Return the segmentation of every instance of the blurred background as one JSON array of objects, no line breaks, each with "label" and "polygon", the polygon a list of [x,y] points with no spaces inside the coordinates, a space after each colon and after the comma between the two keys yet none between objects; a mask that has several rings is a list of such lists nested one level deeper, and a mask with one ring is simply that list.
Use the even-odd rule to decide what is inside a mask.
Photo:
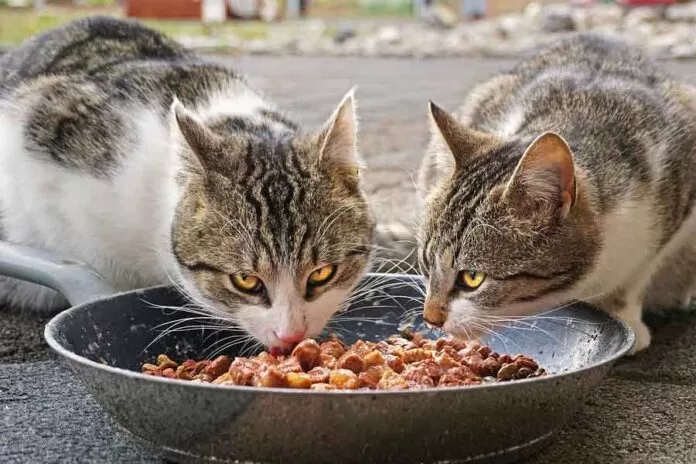
[{"label": "blurred background", "polygon": [[660,54],[673,57],[690,57],[696,55],[696,6],[691,1],[669,0],[538,0],[533,2],[520,0],[0,0],[0,47],[16,46],[29,36],[78,17],[97,14],[136,18],[176,37],[189,46],[227,53],[380,56],[513,56],[565,33],[580,30],[599,30],[616,32],[650,47]]}]

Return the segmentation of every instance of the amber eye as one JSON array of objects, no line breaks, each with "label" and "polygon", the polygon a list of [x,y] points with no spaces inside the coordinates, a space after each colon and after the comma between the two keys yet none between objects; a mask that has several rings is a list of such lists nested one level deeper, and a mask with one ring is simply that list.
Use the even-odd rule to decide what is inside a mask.
[{"label": "amber eye", "polygon": [[242,273],[238,273],[230,276],[230,278],[234,286],[239,290],[246,293],[257,293],[261,291],[264,287],[263,283],[260,278]]},{"label": "amber eye", "polygon": [[333,276],[336,269],[336,265],[326,265],[313,271],[310,275],[308,279],[308,285],[314,287],[323,285],[327,283]]},{"label": "amber eye", "polygon": [[456,283],[459,288],[465,290],[473,290],[477,288],[482,284],[485,279],[485,274],[481,272],[470,270],[465,270],[459,272]]}]

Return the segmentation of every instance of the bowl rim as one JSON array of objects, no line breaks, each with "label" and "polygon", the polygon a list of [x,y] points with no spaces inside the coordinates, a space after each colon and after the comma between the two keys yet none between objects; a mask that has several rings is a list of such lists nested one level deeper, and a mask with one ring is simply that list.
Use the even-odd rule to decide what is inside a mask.
[{"label": "bowl rim", "polygon": [[[228,385],[221,385],[209,383],[201,383],[146,375],[140,372],[96,362],[67,349],[58,341],[58,335],[69,318],[92,307],[115,299],[156,290],[171,290],[172,286],[160,285],[117,293],[69,308],[53,317],[46,325],[44,331],[44,338],[52,350],[64,358],[82,366],[118,376],[123,376],[140,381],[158,384],[175,386],[187,388],[227,391],[231,394],[240,393],[312,396],[377,396],[443,394],[457,394],[467,391],[476,391],[487,389],[515,388],[516,385],[533,383],[549,382],[590,371],[605,365],[611,365],[626,354],[632,347],[635,341],[635,331],[623,321],[613,315],[585,303],[580,303],[592,310],[602,312],[621,328],[624,335],[624,343],[615,353],[603,360],[579,368],[545,376],[528,379],[520,379],[513,382],[485,383],[474,385],[402,390],[340,390],[322,391],[316,390]],[[423,276],[404,274],[370,273],[364,277],[390,277],[416,279]]]}]

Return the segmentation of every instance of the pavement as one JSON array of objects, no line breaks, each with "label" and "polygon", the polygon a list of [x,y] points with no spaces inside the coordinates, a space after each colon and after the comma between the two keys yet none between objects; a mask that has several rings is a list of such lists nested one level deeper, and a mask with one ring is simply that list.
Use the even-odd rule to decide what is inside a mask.
[{"label": "pavement", "polygon": [[[366,183],[380,221],[415,219],[413,180],[427,136],[426,104],[429,98],[453,110],[471,87],[491,74],[512,64],[505,60],[449,59],[423,61],[388,59],[273,57],[238,57],[230,60],[271,98],[305,124],[317,127],[330,113],[346,91],[356,84],[361,118],[361,148],[368,164]],[[526,462],[537,464],[587,463],[696,464],[696,314],[676,312],[648,319],[654,331],[654,343],[646,352],[619,362],[607,379],[591,394],[581,410],[548,448]],[[160,453],[136,441],[109,418],[49,350],[40,336],[47,318],[18,313],[10,308],[0,309],[0,463],[163,463]],[[664,64],[680,77],[696,82],[696,62],[668,62]]]}]

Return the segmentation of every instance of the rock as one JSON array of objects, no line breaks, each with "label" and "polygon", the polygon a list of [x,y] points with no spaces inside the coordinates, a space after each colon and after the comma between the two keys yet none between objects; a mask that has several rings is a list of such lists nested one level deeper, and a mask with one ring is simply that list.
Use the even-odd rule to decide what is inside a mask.
[{"label": "rock", "polygon": [[537,2],[531,2],[523,9],[523,15],[529,20],[533,22],[537,22],[540,20],[543,9],[541,5]]},{"label": "rock", "polygon": [[614,28],[618,27],[623,21],[624,10],[619,6],[615,4],[596,4],[585,8],[574,10],[577,11],[585,11],[587,15],[587,25],[591,28],[606,27]]},{"label": "rock", "polygon": [[444,5],[438,4],[434,4],[425,10],[422,16],[422,20],[427,24],[433,27],[448,29],[454,28],[457,24],[459,19],[457,13]]},{"label": "rock", "polygon": [[352,27],[348,26],[341,26],[338,30],[334,36],[334,42],[338,44],[342,44],[348,40],[357,36],[356,31]]},{"label": "rock", "polygon": [[691,3],[675,4],[668,7],[665,16],[668,21],[681,22],[696,22],[696,3],[690,2]]},{"label": "rock", "polygon": [[629,10],[624,18],[623,24],[624,28],[632,28],[644,23],[653,23],[660,20],[664,17],[664,9],[653,7],[640,7],[638,8],[634,8]]},{"label": "rock", "polygon": [[398,28],[394,26],[384,26],[378,30],[376,35],[377,41],[383,44],[392,44],[400,42],[402,36]]},{"label": "rock", "polygon": [[[473,22],[460,23],[450,9],[437,7],[428,8],[428,22],[403,22],[375,27],[371,22],[340,24],[335,33],[328,35],[325,22],[305,19],[301,28],[275,27],[270,29],[266,37],[255,40],[245,40],[236,36],[200,37],[180,37],[181,42],[193,48],[206,49],[230,48],[236,51],[252,53],[345,56],[408,56],[425,57],[448,56],[481,56],[518,57],[540,48],[575,30],[587,30],[608,34],[642,47],[661,58],[679,58],[696,57],[696,41],[694,34],[696,19],[696,2],[675,6],[667,10],[643,7],[629,10],[624,17],[623,10],[615,5],[601,4],[580,8],[560,4],[543,6],[539,3],[530,3],[522,13]],[[241,5],[244,1],[254,3],[262,0],[228,0]],[[663,10],[670,14],[663,17]],[[275,4],[280,4],[279,0],[273,0]]]},{"label": "rock", "polygon": [[689,43],[687,44],[677,44],[673,46],[670,52],[669,56],[673,58],[681,58],[679,59],[688,58],[696,58],[696,44]]},{"label": "rock", "polygon": [[551,33],[562,32],[567,32],[576,30],[575,22],[571,8],[565,5],[552,5],[542,10],[540,17],[540,27],[543,32]]},{"label": "rock", "polygon": [[505,15],[498,19],[498,27],[500,36],[505,39],[508,39],[513,37],[530,33],[529,27],[524,24],[521,17],[517,15]]}]

